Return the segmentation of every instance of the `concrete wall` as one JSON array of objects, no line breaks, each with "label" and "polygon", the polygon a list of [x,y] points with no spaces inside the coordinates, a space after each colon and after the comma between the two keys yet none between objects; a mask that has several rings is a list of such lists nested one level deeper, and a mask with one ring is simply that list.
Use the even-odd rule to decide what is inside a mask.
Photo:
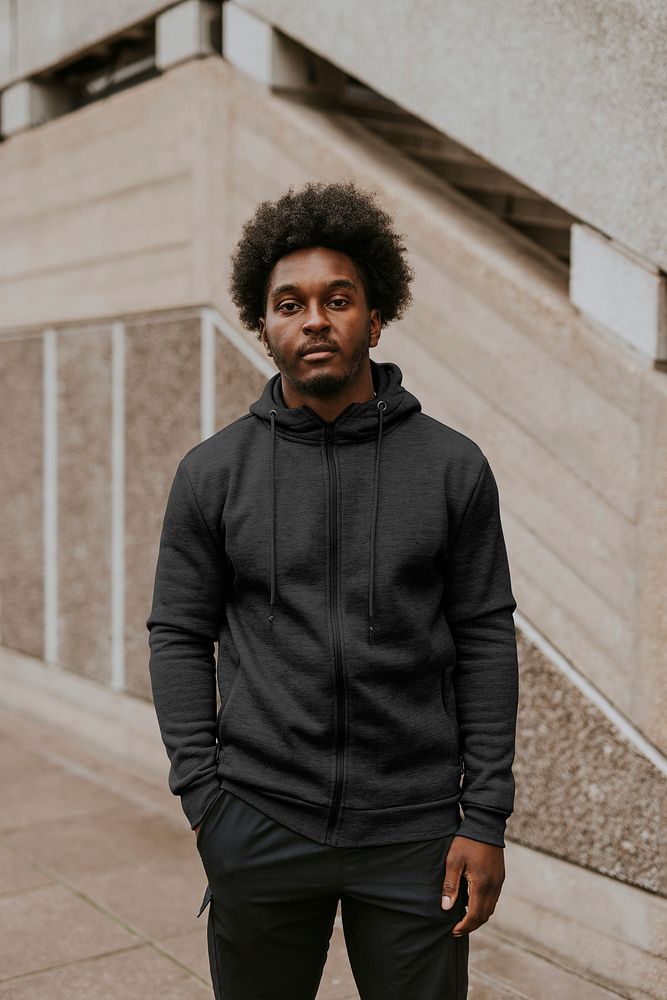
[{"label": "concrete wall", "polygon": [[84,2],[76,0],[0,0],[0,87],[34,74],[75,56],[92,45],[152,16],[172,4],[167,0],[123,0]]},{"label": "concrete wall", "polygon": [[[662,0],[556,2],[541,6],[530,0],[470,0],[464,4],[446,0],[427,0],[418,5],[397,0],[338,0],[233,0],[336,65],[348,71],[567,210],[667,270],[666,148],[663,138],[667,88],[667,20]],[[172,5],[168,0],[117,0],[113,4],[78,0],[0,0],[0,88],[58,63]]]},{"label": "concrete wall", "polygon": [[667,21],[663,0],[630,0],[624,3],[605,0],[561,0],[541,5],[533,0],[467,0],[427,0],[418,4],[394,0],[338,0],[236,0],[239,6],[253,12],[430,123],[567,210],[667,269],[667,154],[664,133],[667,87]]},{"label": "concrete wall", "polygon": [[666,654],[659,598],[665,564],[660,512],[665,490],[662,435],[665,377],[588,325],[567,300],[560,276],[530,251],[522,238],[474,210],[411,162],[389,157],[382,142],[359,133],[343,142],[337,119],[270,95],[214,58],[182,66],[159,79],[6,142],[0,166],[3,189],[0,312],[7,327],[88,320],[105,315],[214,303],[233,320],[226,297],[229,252],[245,218],[258,200],[308,178],[353,175],[379,190],[406,234],[416,271],[415,306],[400,328],[386,332],[377,353],[399,359],[431,409],[485,444],[501,478],[517,588],[525,616],[657,743],[667,749],[662,671]]},{"label": "concrete wall", "polygon": [[218,122],[206,117],[216,112],[210,104],[211,89],[188,73],[155,81],[156,86],[135,88],[7,141],[1,146],[0,165],[4,198],[0,212],[4,238],[0,244],[0,273],[7,279],[0,286],[0,313],[4,326],[24,325],[29,314],[37,324],[178,306],[195,301],[205,301],[210,269],[215,266],[206,240],[214,238],[209,209],[220,179],[214,175],[216,148],[223,140]]},{"label": "concrete wall", "polygon": [[[655,747],[667,751],[665,576],[667,561],[664,515],[667,498],[667,381],[663,373],[586,321],[570,303],[560,272],[527,241],[343,118],[273,95],[215,57],[181,65],[161,77],[9,140],[0,149],[1,227],[5,235],[0,253],[0,389],[2,461],[11,474],[0,478],[2,641],[134,693],[148,695],[144,621],[166,492],[176,458],[205,432],[201,411],[208,384],[210,427],[223,426],[257,397],[267,375],[267,361],[252,335],[241,332],[226,294],[229,254],[256,202],[309,179],[353,178],[376,191],[395,217],[417,272],[414,307],[402,322],[385,330],[374,357],[396,361],[426,411],[474,438],[488,456],[498,480],[521,633],[522,690],[516,771],[519,792],[507,839],[566,861],[578,878],[588,870],[664,896],[665,770]],[[605,944],[587,949],[575,962],[613,986],[625,983],[615,927],[599,932],[600,916],[593,907],[578,916],[577,931]],[[59,556],[44,554],[42,471],[58,481]],[[653,944],[633,940],[624,951],[624,967],[661,970]],[[45,580],[45,621],[58,618],[60,642],[51,655],[35,638],[43,620],[40,581]],[[205,372],[206,357],[207,304],[219,311],[214,373]],[[45,427],[42,387],[57,400],[57,443]],[[522,924],[527,945],[541,937],[536,912]],[[563,939],[549,939],[556,960],[574,960]],[[89,579],[81,561],[96,563],[107,582]],[[57,447],[56,467],[42,457]],[[31,594],[25,608],[14,594]],[[14,540],[29,537],[25,552]]]}]

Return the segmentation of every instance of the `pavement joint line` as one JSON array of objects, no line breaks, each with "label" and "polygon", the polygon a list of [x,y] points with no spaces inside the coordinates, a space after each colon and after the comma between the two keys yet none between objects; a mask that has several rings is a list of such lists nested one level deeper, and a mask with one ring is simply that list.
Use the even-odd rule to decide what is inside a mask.
[{"label": "pavement joint line", "polygon": [[[512,948],[517,948],[545,959],[553,964],[558,965],[557,961],[545,953],[531,949],[530,946],[514,938],[509,937],[501,931],[490,928],[490,933],[494,934],[502,943]],[[548,919],[553,916],[552,911],[533,899],[532,904],[535,909],[540,911]],[[627,943],[623,937],[609,933],[609,939],[618,941],[622,945]],[[567,919],[572,926],[580,923],[574,915],[570,914]],[[578,971],[565,966],[558,966],[575,975],[579,975]],[[642,890],[650,892],[657,898],[661,898],[659,893],[651,890]],[[559,857],[543,850],[543,853],[550,857]],[[662,958],[659,954],[655,953],[655,957]],[[648,951],[647,954],[653,955],[654,953]],[[610,990],[610,987],[603,987]],[[612,878],[605,875],[606,878]]]},{"label": "pavement joint line", "polygon": [[137,944],[94,955],[75,958],[71,960],[63,962],[57,962],[38,969],[34,969],[4,978],[0,977],[0,985],[10,984],[35,975],[60,969],[65,969],[71,966],[76,966],[82,962],[93,961],[107,958],[113,955],[136,950],[145,945],[138,943]]},{"label": "pavement joint line", "polygon": [[[6,899],[10,899],[26,895],[32,892],[42,890],[47,887],[57,884],[52,878],[50,881],[46,881],[35,885],[26,886],[23,888],[0,892],[0,902]],[[3,845],[9,850],[12,850],[11,845]]]},{"label": "pavement joint line", "polygon": [[75,775],[86,779],[101,787],[106,791],[111,791],[123,798],[145,809],[149,812],[162,815],[174,824],[173,814],[164,806],[148,802],[137,793],[125,790],[121,782],[115,781],[110,782],[106,776],[98,774],[95,770],[68,757],[53,751],[41,750],[40,754],[46,759],[61,766],[66,770]]},{"label": "pavement joint line", "polygon": [[[208,986],[208,981],[204,979],[197,973],[189,967],[185,965],[153,940],[117,914],[94,899],[76,885],[72,880],[53,870],[46,864],[35,859],[25,850],[13,844],[5,844],[8,848],[26,860],[40,872],[49,874],[53,880],[49,885],[58,884],[79,898],[138,939],[135,945],[114,949],[102,954],[111,955],[121,951],[131,950],[140,946],[148,946],[196,979]],[[80,958],[67,963],[63,963],[53,968],[75,964],[86,959]],[[19,890],[19,894],[32,890],[43,889],[43,885]],[[93,959],[100,956],[88,956]]]},{"label": "pavement joint line", "polygon": [[[515,939],[506,937],[497,931],[488,927],[487,932],[497,938],[499,944],[506,946],[509,951],[519,951],[548,964],[560,972],[571,975],[574,979],[583,981],[600,989],[605,990],[612,996],[618,996],[627,1000],[626,994],[620,993],[609,986],[587,976],[580,971],[561,964],[545,953],[531,949],[522,942]],[[477,974],[492,979],[493,977],[479,969],[475,969]],[[502,980],[497,980],[495,985],[505,985]],[[534,997],[527,996],[526,1000],[535,1000]],[[525,997],[523,993],[517,993],[518,996]]]},{"label": "pavement joint line", "polygon": [[[56,722],[50,720],[49,725],[69,735],[68,753],[62,754],[41,742],[31,747],[33,752],[44,759],[107,790],[111,790],[125,801],[132,802],[150,814],[164,817],[171,826],[178,825],[167,803],[151,802],[151,795],[159,789],[160,780],[153,770],[144,769],[136,762],[124,760],[123,756],[108,752],[95,744],[85,744],[86,755],[90,757],[91,764],[81,764],[75,757],[76,749],[71,742],[78,739]],[[7,893],[0,893],[0,899],[60,884],[137,938],[138,943],[107,953],[111,954],[147,945],[192,977],[208,986],[209,982],[113,912],[89,897],[65,876],[53,872],[48,865],[34,858],[22,846],[8,843],[3,835],[10,831],[0,831],[0,843],[19,856],[24,857],[31,866],[51,881]],[[610,997],[627,998],[627,994],[619,992],[609,985],[562,964],[560,960],[504,934],[487,922],[484,926],[485,934],[509,950],[524,953],[548,964],[553,968],[602,991]],[[471,972],[497,986],[512,992],[520,1000],[537,1000],[489,974],[477,969],[471,961]],[[139,792],[128,791],[124,784],[124,778],[136,781],[138,788],[144,781],[147,787],[148,801]],[[62,819],[96,816],[98,812],[87,812]],[[338,914],[335,919],[335,927],[342,929],[342,919]],[[96,770],[97,761],[111,776]],[[107,806],[101,811],[103,815],[116,809]],[[169,938],[183,934],[188,930],[171,934]],[[40,717],[31,714],[31,718],[39,723]],[[34,971],[10,979],[22,978]],[[471,960],[481,957],[471,955]],[[357,1000],[356,995],[351,995],[352,1000]],[[101,956],[89,956],[93,959]]]},{"label": "pavement joint line", "polygon": [[[38,745],[29,747],[32,752],[77,776],[82,777],[115,794],[153,813],[162,815],[176,825],[172,811],[165,805],[152,803],[146,800],[138,793],[127,791],[123,784],[123,779],[128,776],[144,782],[157,794],[164,784],[149,770],[130,768],[125,772],[123,768],[128,762],[121,756],[114,760],[96,746],[86,745],[87,752],[94,756],[107,767],[120,769],[121,773],[119,780],[109,780],[108,776],[99,774],[95,769],[79,762],[66,754],[61,754]],[[56,729],[66,731],[56,723],[52,723]]]},{"label": "pavement joint line", "polygon": [[5,978],[0,978],[0,985],[10,984],[26,978],[59,969],[65,969],[70,966],[75,966],[84,962],[92,962],[105,959],[113,956],[138,950],[147,945],[170,960],[174,964],[208,987],[210,982],[188,967],[184,965],[168,953],[164,952],[160,947],[150,942],[141,942],[94,955],[76,958],[66,962],[52,964],[39,969],[32,970]]},{"label": "pavement joint line", "polygon": [[503,991],[504,992],[510,994],[518,1000],[537,1000],[534,994],[528,994],[514,987],[511,983],[479,970],[470,968],[470,971],[480,982]]},{"label": "pavement joint line", "polygon": [[[89,819],[103,818],[107,815],[113,815],[118,812],[118,807],[110,806],[104,806],[96,809],[92,808],[85,811],[72,813],[61,816],[53,817],[49,822],[58,823],[65,823],[70,821],[83,822]],[[29,822],[3,828],[0,832],[0,837],[4,838],[8,836],[18,833],[27,828],[34,826],[36,822]]]}]

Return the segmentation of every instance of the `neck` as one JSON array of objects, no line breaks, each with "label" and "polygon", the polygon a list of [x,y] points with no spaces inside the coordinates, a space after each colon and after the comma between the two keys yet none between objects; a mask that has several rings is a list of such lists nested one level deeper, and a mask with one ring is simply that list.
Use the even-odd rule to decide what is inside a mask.
[{"label": "neck", "polygon": [[331,396],[323,396],[305,392],[297,388],[281,374],[280,385],[283,399],[287,408],[295,408],[305,404],[327,422],[333,422],[341,412],[353,403],[364,403],[372,400],[375,396],[374,386],[369,365],[361,374],[363,376],[353,384],[346,386],[339,392]]}]

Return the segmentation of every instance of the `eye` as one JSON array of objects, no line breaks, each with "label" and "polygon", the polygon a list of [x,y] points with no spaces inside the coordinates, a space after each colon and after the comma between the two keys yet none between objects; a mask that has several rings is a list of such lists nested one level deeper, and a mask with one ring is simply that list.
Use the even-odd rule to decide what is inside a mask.
[{"label": "eye", "polygon": [[336,297],[336,298],[332,300],[331,299],[332,303],[337,303],[341,305],[345,305],[349,302],[346,298],[340,297]]},{"label": "eye", "polygon": [[290,302],[284,302],[282,303],[277,307],[279,311],[283,310],[286,306],[298,306],[298,304],[292,301]]}]

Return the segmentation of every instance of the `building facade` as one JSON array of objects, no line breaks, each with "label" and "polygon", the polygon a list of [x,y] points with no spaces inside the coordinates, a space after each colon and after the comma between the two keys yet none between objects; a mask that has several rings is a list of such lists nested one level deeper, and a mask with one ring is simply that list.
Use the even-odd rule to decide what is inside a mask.
[{"label": "building facade", "polygon": [[657,997],[666,970],[667,669],[667,169],[664,138],[666,20],[659,2],[486,3],[277,0],[87,3],[82,0],[0,0],[0,495],[0,640],[6,691],[18,691],[25,656],[35,669],[90,681],[128,698],[150,699],[145,624],[166,495],[178,460],[187,449],[243,413],[275,369],[254,337],[241,329],[226,291],[230,252],[255,204],[311,179],[353,179],[378,192],[405,238],[416,273],[413,309],[384,335],[373,357],[398,363],[425,411],[475,439],[487,454],[499,482],[520,642],[521,694],[516,761],[517,805],[507,827],[508,882],[493,922],[504,934],[626,996]]}]

